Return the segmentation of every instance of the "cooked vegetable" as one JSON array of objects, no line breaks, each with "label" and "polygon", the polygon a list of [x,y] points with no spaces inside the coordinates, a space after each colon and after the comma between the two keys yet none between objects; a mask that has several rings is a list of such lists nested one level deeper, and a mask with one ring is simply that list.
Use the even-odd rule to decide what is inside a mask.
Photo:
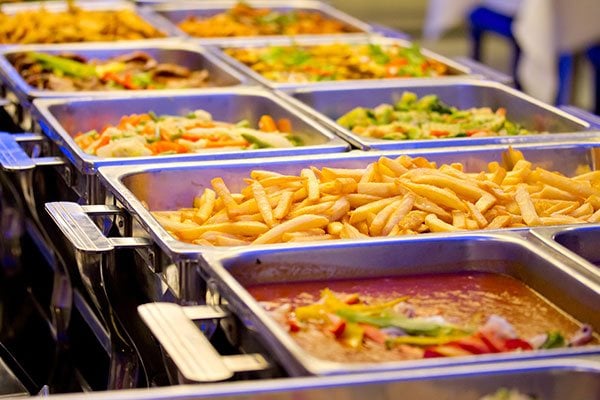
[{"label": "cooked vegetable", "polygon": [[535,400],[539,397],[521,393],[519,390],[515,389],[499,388],[495,393],[484,396],[479,400]]},{"label": "cooked vegetable", "polygon": [[138,16],[134,11],[125,9],[121,10],[106,10],[98,11],[81,9],[69,1],[67,10],[60,12],[49,11],[42,5],[39,9],[23,11],[10,15],[0,12],[0,44],[19,43],[54,43],[100,41],[134,40],[165,37],[164,33],[158,30]]},{"label": "cooked vegetable", "polygon": [[347,44],[338,43],[310,46],[273,46],[258,48],[228,48],[223,51],[245,64],[271,81],[292,83],[301,82],[331,81],[357,79],[376,79],[410,77],[430,77],[444,75],[449,73],[445,65],[424,56],[418,46],[404,47],[398,45],[356,44]]},{"label": "cooked vegetable", "polygon": [[505,109],[499,108],[495,112],[489,108],[474,108],[462,110],[445,104],[435,95],[426,95],[419,99],[413,92],[404,92],[399,100],[394,104],[382,104],[372,109],[357,107],[338,118],[337,122],[344,127],[359,135],[372,138],[386,140],[419,140],[464,137],[480,137],[535,134],[540,132],[530,131],[507,119]]},{"label": "cooked vegetable", "polygon": [[145,114],[133,114],[122,117],[118,125],[105,127],[101,132],[93,130],[83,133],[78,133],[75,137],[75,141],[86,153],[104,157],[129,157],[189,153],[200,152],[210,149],[220,148],[237,149],[250,149],[274,147],[292,147],[302,143],[301,139],[278,130],[266,132],[244,126],[247,122],[235,124],[213,120],[210,114],[202,110],[198,110],[186,116],[157,115],[151,111]]},{"label": "cooked vegetable", "polygon": [[210,85],[208,71],[204,69],[194,71],[182,66],[170,63],[160,63],[145,52],[139,51],[129,53],[103,60],[87,60],[77,55],[71,54],[63,54],[55,55],[37,52],[19,53],[12,55],[9,59],[26,82],[32,87],[56,91],[74,91],[172,89],[205,87]]},{"label": "cooked vegetable", "polygon": [[357,30],[337,20],[325,17],[318,12],[298,10],[284,11],[278,11],[267,8],[255,8],[243,2],[239,2],[229,10],[209,17],[201,17],[189,16],[178,24],[179,28],[191,35],[197,37],[222,37],[245,36],[284,35],[324,34],[351,32]]},{"label": "cooked vegetable", "polygon": [[[578,324],[548,305],[547,301],[515,278],[498,274],[479,272],[465,272],[437,275],[399,276],[328,281],[335,289],[324,288],[325,282],[311,281],[280,284],[274,283],[251,285],[247,289],[300,344],[318,357],[340,361],[386,361],[402,359],[461,356],[509,352],[517,352],[570,346],[559,331],[576,335]],[[553,330],[543,334],[552,344],[538,342],[539,332]],[[398,297],[399,292],[407,295]]]}]

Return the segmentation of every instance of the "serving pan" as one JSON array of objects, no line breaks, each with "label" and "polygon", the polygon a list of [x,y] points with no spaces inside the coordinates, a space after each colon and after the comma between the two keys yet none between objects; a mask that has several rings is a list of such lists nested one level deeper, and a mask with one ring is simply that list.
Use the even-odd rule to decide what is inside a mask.
[{"label": "serving pan", "polygon": [[[353,32],[328,35],[343,40],[354,37],[363,37],[371,33],[372,29],[369,25],[323,2],[311,0],[294,0],[290,1],[272,0],[254,0],[247,3],[252,7],[259,8],[268,8],[278,12],[301,11],[316,12],[327,18],[339,21],[357,32]],[[191,37],[176,27],[184,19],[189,16],[208,18],[216,14],[225,12],[233,7],[238,1],[227,0],[215,1],[164,3],[154,5],[152,9],[171,23],[180,35]],[[287,37],[283,35],[264,36],[217,37],[211,38],[192,37],[195,42],[206,44],[215,44],[226,43],[232,40],[250,41],[257,40],[276,40]],[[295,36],[305,38],[326,36],[315,34]]]},{"label": "serving pan", "polygon": [[[164,33],[166,37],[174,37],[181,36],[180,32],[149,9],[141,7],[138,7],[134,4],[127,1],[119,0],[105,0],[95,1],[90,0],[86,1],[78,1],[76,5],[83,10],[96,11],[102,11],[129,10],[134,11],[144,20]],[[65,1],[58,1],[44,2],[34,1],[30,2],[2,4],[1,9],[4,14],[13,15],[19,12],[37,10],[42,7],[49,12],[59,12],[67,10],[69,4]],[[155,40],[161,40],[160,38]]]},{"label": "serving pan", "polygon": [[[362,167],[384,155],[394,157],[403,154],[425,157],[440,164],[445,163],[462,162],[466,171],[480,171],[486,169],[489,162],[501,160],[506,147],[498,145],[482,147],[412,150],[408,152],[354,152],[331,155],[315,155],[296,157],[235,160],[224,162],[156,164],[124,166],[107,166],[99,169],[99,176],[113,204],[132,217],[135,227],[135,236],[149,240],[155,257],[147,263],[153,280],[163,281],[172,290],[175,300],[182,302],[202,302],[205,283],[198,275],[196,270],[205,253],[213,251],[224,252],[243,249],[245,247],[212,247],[190,244],[177,240],[166,231],[150,213],[156,210],[174,210],[190,206],[193,198],[205,187],[209,187],[211,178],[222,177],[232,192],[239,190],[252,169],[269,170],[285,174],[297,174],[301,169],[313,166],[319,168],[324,166],[354,168]],[[586,142],[582,143],[540,144],[520,144],[516,146],[532,164],[571,175],[583,165],[593,170],[598,168],[597,153],[598,143]],[[58,203],[50,207],[53,218],[62,227],[68,226],[68,234],[81,252],[112,252],[116,245],[99,233],[85,210],[75,204]],[[258,245],[258,248],[285,249],[291,244]],[[151,298],[161,299],[162,294],[158,291]],[[528,228],[515,228],[514,231],[528,231]],[[429,234],[426,236],[445,236],[450,234]],[[86,220],[85,229],[77,229]],[[96,208],[93,215],[98,215],[102,211]]]},{"label": "serving pan", "polygon": [[[600,129],[600,117],[572,108],[560,109],[545,104],[521,92],[496,82],[457,78],[452,80],[429,79],[418,82],[392,82],[384,87],[362,87],[353,83],[296,89],[288,92],[296,106],[326,125],[355,146],[364,150],[379,149],[383,150],[408,148],[478,145],[486,144],[568,140],[578,138],[598,137],[598,132],[592,131]],[[504,136],[473,138],[456,138],[424,140],[383,140],[361,136],[335,122],[338,118],[357,107],[373,108],[383,103],[392,104],[398,101],[405,91],[413,92],[420,98],[426,95],[436,94],[442,102],[460,109],[467,109],[477,107],[489,107],[493,110],[504,107],[507,112],[507,118],[530,130],[552,133],[518,136]]]},{"label": "serving pan", "polygon": [[[284,102],[280,101],[274,94],[259,88],[245,88],[240,87],[229,89],[206,89],[202,93],[190,94],[183,92],[169,96],[142,96],[78,99],[34,99],[35,112],[45,133],[57,147],[57,151],[68,161],[68,165],[73,168],[72,175],[82,175],[78,180],[84,185],[79,190],[80,194],[88,203],[103,202],[103,198],[93,194],[99,190],[94,175],[99,166],[114,165],[126,166],[141,163],[161,164],[185,160],[192,161],[223,160],[239,158],[248,158],[338,152],[347,150],[348,144]],[[253,151],[219,150],[212,152],[154,157],[126,157],[104,158],[87,154],[74,142],[73,137],[77,132],[85,132],[91,129],[100,129],[108,123],[116,124],[123,115],[153,111],[159,114],[184,115],[196,109],[203,109],[211,113],[215,119],[235,122],[244,119],[254,123],[264,114],[270,114],[278,118],[284,117],[290,120],[294,129],[304,140],[305,146],[289,148],[266,148]],[[4,136],[2,140],[11,141],[10,137]]]},{"label": "serving pan", "polygon": [[[233,39],[227,42],[209,47],[224,60],[262,84],[272,89],[290,90],[305,87],[316,88],[344,83],[349,83],[362,86],[386,86],[395,82],[408,82],[412,80],[418,81],[432,78],[399,78],[377,79],[364,79],[340,81],[328,81],[295,83],[275,82],[264,77],[233,57],[226,54],[223,50],[231,48],[261,48],[271,46],[288,46],[295,45],[308,47],[313,46],[339,43],[350,44],[374,44],[382,46],[397,45],[401,47],[410,47],[412,42],[399,38],[389,38],[377,36],[358,38],[352,38],[343,40],[329,36],[322,38],[296,38],[292,39],[286,38],[275,40],[264,40],[246,41]],[[479,68],[479,64],[474,62],[465,63],[453,60],[423,48],[421,51],[423,55],[447,66],[448,70],[448,76],[438,77],[434,79],[447,79],[451,77],[466,77],[478,79],[484,78],[509,83],[511,79],[503,75],[485,68]]]},{"label": "serving pan", "polygon": [[[394,370],[410,368],[426,368],[491,361],[520,360],[533,358],[600,354],[599,344],[557,349],[416,360],[372,362],[334,362],[309,353],[296,342],[285,328],[280,325],[245,288],[256,284],[283,283],[290,285],[296,282],[317,281],[325,287],[335,280],[351,279],[359,284],[361,279],[411,276],[461,272],[490,272],[510,276],[537,292],[551,303],[580,322],[588,323],[597,331],[600,325],[597,305],[600,298],[600,279],[590,280],[551,255],[542,253],[528,235],[508,234],[464,234],[447,237],[426,236],[389,241],[375,240],[361,243],[343,242],[321,245],[303,245],[281,249],[263,249],[232,251],[228,253],[210,253],[205,255],[206,263],[200,272],[209,283],[213,283],[222,299],[223,306],[237,317],[246,328],[257,331],[270,355],[274,355],[291,376],[311,374],[317,375]],[[185,351],[188,358],[195,354],[200,365],[205,353],[180,344],[193,336],[182,327],[178,336],[179,325],[172,321],[161,326],[171,326],[171,333],[167,334],[154,326],[161,317],[168,319],[169,312],[150,308],[143,311],[142,316],[151,326],[159,339],[177,363],[187,358],[178,358]],[[219,371],[219,363],[211,360],[209,364]],[[185,372],[194,377],[194,372],[184,367]],[[191,366],[190,361],[180,365]]]},{"label": "serving pan", "polygon": [[148,95],[160,93],[164,95],[201,90],[205,88],[170,90],[92,91],[59,91],[39,89],[31,86],[26,82],[9,60],[13,56],[29,52],[41,52],[50,54],[71,53],[77,54],[89,60],[94,59],[104,60],[135,51],[142,51],[147,53],[159,62],[169,62],[192,69],[206,69],[209,73],[210,78],[209,87],[232,86],[248,84],[248,78],[236,71],[200,46],[173,40],[169,41],[135,41],[111,43],[99,43],[44,45],[30,45],[6,46],[0,50],[0,75],[6,83],[7,89],[14,93],[23,107],[30,107],[33,98],[94,97],[108,97],[115,94],[126,93],[132,95],[138,95],[143,93]]}]

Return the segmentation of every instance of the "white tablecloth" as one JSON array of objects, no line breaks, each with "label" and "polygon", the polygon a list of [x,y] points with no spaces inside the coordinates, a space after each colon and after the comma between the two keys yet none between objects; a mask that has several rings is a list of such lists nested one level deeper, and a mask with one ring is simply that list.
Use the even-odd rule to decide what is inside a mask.
[{"label": "white tablecloth", "polygon": [[524,91],[544,101],[552,102],[556,95],[558,78],[557,67],[558,55],[564,52],[578,52],[595,43],[600,43],[600,0],[430,0],[423,35],[428,39],[437,38],[446,30],[464,21],[469,10],[476,5],[485,5],[502,13],[515,16],[513,32],[522,50],[522,55],[518,73]]}]

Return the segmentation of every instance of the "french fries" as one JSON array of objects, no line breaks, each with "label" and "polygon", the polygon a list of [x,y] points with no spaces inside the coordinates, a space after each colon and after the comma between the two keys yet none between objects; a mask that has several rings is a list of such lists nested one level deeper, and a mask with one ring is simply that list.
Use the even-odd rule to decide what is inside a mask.
[{"label": "french fries", "polygon": [[422,157],[412,158],[404,155],[395,159],[384,157],[360,169],[304,167],[297,175],[283,175],[273,171],[253,170],[239,193],[232,192],[222,178],[211,179],[211,186],[193,199],[193,208],[153,212],[159,223],[171,234],[180,240],[200,245],[233,246],[342,239],[361,239],[378,236],[395,236],[434,232],[451,232],[463,230],[494,229],[563,224],[600,223],[600,172],[582,168],[581,175],[572,178],[534,166],[518,151],[509,149],[503,157],[503,163],[490,162],[486,171],[471,173],[456,163],[439,167]]}]

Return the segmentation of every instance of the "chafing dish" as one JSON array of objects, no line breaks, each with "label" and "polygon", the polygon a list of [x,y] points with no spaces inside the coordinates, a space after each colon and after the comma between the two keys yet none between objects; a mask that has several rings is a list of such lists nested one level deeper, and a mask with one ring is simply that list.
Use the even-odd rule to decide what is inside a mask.
[{"label": "chafing dish", "polygon": [[[197,301],[202,295],[197,287],[205,285],[198,278],[195,266],[202,260],[204,253],[214,248],[190,244],[176,240],[154,219],[149,210],[173,210],[184,207],[189,207],[194,196],[204,187],[209,187],[211,178],[219,176],[225,180],[232,191],[239,190],[251,169],[265,169],[287,174],[296,174],[303,168],[314,166],[346,167],[350,168],[361,167],[383,155],[394,156],[401,154],[426,157],[439,163],[462,162],[466,171],[481,171],[487,167],[488,162],[501,160],[506,147],[502,146],[413,150],[408,153],[390,152],[349,153],[325,156],[321,155],[253,160],[235,160],[225,164],[221,162],[193,163],[179,163],[164,165],[113,166],[100,168],[99,172],[100,178],[117,205],[124,208],[139,225],[136,233],[141,237],[148,238],[154,243],[152,247],[155,257],[149,264],[151,270],[158,273],[157,277],[163,279],[181,301]],[[517,146],[532,163],[570,175],[582,164],[597,169],[597,143],[564,143],[555,145],[523,144]],[[79,215],[79,219],[85,219],[85,212],[75,205],[63,210],[61,203],[55,211],[67,219],[73,213]],[[260,245],[260,248],[286,249],[286,244]],[[104,241],[102,251],[111,252],[115,246]],[[239,250],[239,247],[221,247],[219,251]],[[87,245],[82,243],[79,249],[85,253]],[[75,221],[67,224],[76,227]],[[77,236],[85,236],[80,231]],[[99,251],[92,246],[93,251]]]},{"label": "chafing dish", "polygon": [[[292,155],[338,152],[347,150],[348,144],[284,102],[280,102],[275,95],[259,88],[235,88],[233,89],[214,89],[191,95],[185,93],[169,96],[149,96],[115,97],[96,99],[39,99],[34,102],[41,126],[47,135],[57,147],[52,155],[60,155],[68,161],[65,174],[70,186],[88,203],[103,203],[103,194],[94,175],[99,166],[114,165],[133,165],[138,163],[149,162],[161,164],[185,160],[194,161],[223,160],[239,158]],[[76,133],[100,128],[108,123],[117,123],[122,115],[152,111],[179,115],[183,115],[196,109],[204,109],[212,114],[215,119],[235,122],[242,119],[247,119],[252,123],[257,121],[262,114],[269,114],[290,119],[295,131],[304,139],[305,146],[289,148],[270,148],[245,151],[218,150],[209,152],[157,157],[103,158],[87,154],[74,142],[73,137]],[[14,138],[5,134],[1,140],[15,152],[19,150],[14,145]],[[15,160],[4,159],[3,165],[12,169],[24,169],[23,165],[15,165]],[[32,168],[35,162],[25,161],[27,168]],[[20,160],[26,160],[26,156],[21,153]]]},{"label": "chafing dish", "polygon": [[[310,0],[295,0],[291,1],[271,0],[254,0],[248,3],[251,7],[264,8],[269,8],[275,11],[283,12],[288,11],[306,11],[317,12],[325,17],[339,21],[356,31],[356,33],[341,33],[327,36],[334,37],[343,40],[354,37],[364,37],[371,32],[371,26],[347,14],[342,12],[323,2]],[[174,4],[164,3],[154,5],[152,9],[174,25],[176,25],[188,16],[203,17],[207,18],[216,14],[227,11],[235,5],[238,1],[222,0],[220,1],[186,2]],[[215,44],[224,43],[234,40],[277,40],[286,37],[282,35],[275,35],[271,36],[258,36],[199,38],[192,38],[196,41],[205,44]],[[297,37],[318,37],[327,35],[300,35]],[[182,35],[187,35],[177,28],[175,28]]]},{"label": "chafing dish", "polygon": [[[22,107],[29,108],[34,98],[91,97],[105,97],[126,92],[120,91],[58,91],[38,89],[29,85],[23,78],[9,60],[11,56],[31,52],[40,52],[52,54],[69,53],[77,54],[87,59],[106,59],[136,51],[142,51],[147,53],[159,62],[169,62],[193,69],[206,69],[210,75],[210,86],[233,86],[247,84],[248,79],[200,46],[173,40],[172,41],[144,41],[105,43],[7,46],[0,50],[0,74],[4,80],[8,89],[16,95]],[[167,95],[202,90],[203,88],[196,89],[172,90],[136,90],[126,91],[127,95],[156,94]]]},{"label": "chafing dish", "polygon": [[[390,241],[374,240],[357,244],[351,242],[314,245],[301,245],[278,250],[270,249],[245,250],[205,254],[205,265],[199,270],[208,283],[215,287],[223,302],[217,304],[235,315],[244,326],[258,333],[268,354],[273,355],[291,376],[311,374],[318,375],[395,370],[410,368],[429,368],[483,362],[600,354],[600,345],[508,353],[500,353],[474,356],[383,362],[334,362],[309,353],[298,345],[286,329],[281,326],[245,288],[250,285],[257,284],[321,281],[326,285],[333,280],[351,279],[356,280],[378,277],[399,277],[422,274],[429,275],[457,272],[491,272],[511,276],[545,297],[548,301],[576,319],[589,324],[597,330],[600,324],[596,307],[600,294],[600,279],[590,280],[549,254],[544,254],[528,234],[467,234],[444,238],[429,236]],[[224,379],[233,375],[233,367],[217,355],[209,359],[200,339],[201,332],[190,323],[184,324],[185,313],[175,304],[154,303],[141,307],[141,315],[180,368],[184,377],[193,380],[207,380]]]},{"label": "chafing dish", "polygon": [[[138,7],[134,4],[127,1],[119,0],[84,1],[77,1],[77,6],[82,9],[91,11],[124,10],[130,10],[134,11],[144,20],[163,32],[166,36],[171,37],[181,36],[181,33],[171,25],[158,16],[149,9],[142,7]],[[6,14],[11,15],[21,12],[40,9],[42,7],[49,12],[59,12],[67,10],[69,4],[65,1],[53,1],[47,2],[41,1],[34,1],[30,2],[26,2],[10,4],[2,4],[2,12]]]},{"label": "chafing dish", "polygon": [[[260,83],[272,89],[290,90],[307,87],[316,88],[344,83],[350,83],[361,86],[386,86],[395,82],[408,82],[414,80],[419,81],[432,78],[400,78],[378,79],[363,79],[359,80],[288,83],[271,81],[236,59],[226,54],[224,50],[230,48],[261,48],[271,46],[288,46],[292,45],[309,46],[340,43],[357,44],[375,44],[383,46],[396,45],[403,47],[410,47],[412,43],[404,39],[373,36],[366,38],[355,38],[343,40],[330,37],[309,39],[302,38],[254,41],[232,40],[218,45],[210,46],[212,50],[224,60],[245,73]],[[478,79],[487,78],[506,83],[510,83],[512,79],[488,68],[482,68],[480,64],[475,62],[464,63],[464,59],[460,61],[455,61],[426,49],[421,49],[423,55],[446,65],[448,69],[448,75],[434,79],[447,79],[451,77],[465,77]]]},{"label": "chafing dish", "polygon": [[[394,82],[378,87],[362,87],[353,83],[323,86],[314,88],[307,87],[295,89],[288,92],[297,107],[329,127],[342,137],[357,147],[366,150],[380,149],[384,150],[408,148],[455,146],[547,141],[575,140],[579,138],[597,138],[600,133],[592,131],[600,129],[600,118],[584,111],[568,106],[563,110],[545,104],[521,92],[496,82],[479,80],[455,79],[442,81],[434,79],[420,81]],[[435,140],[382,140],[360,136],[334,122],[341,116],[357,107],[373,108],[383,103],[394,104],[406,90],[412,92],[419,97],[434,93],[445,103],[460,109],[466,109],[476,107],[505,108],[509,119],[528,129],[551,133],[521,136],[505,136],[474,138],[454,138]]]}]

